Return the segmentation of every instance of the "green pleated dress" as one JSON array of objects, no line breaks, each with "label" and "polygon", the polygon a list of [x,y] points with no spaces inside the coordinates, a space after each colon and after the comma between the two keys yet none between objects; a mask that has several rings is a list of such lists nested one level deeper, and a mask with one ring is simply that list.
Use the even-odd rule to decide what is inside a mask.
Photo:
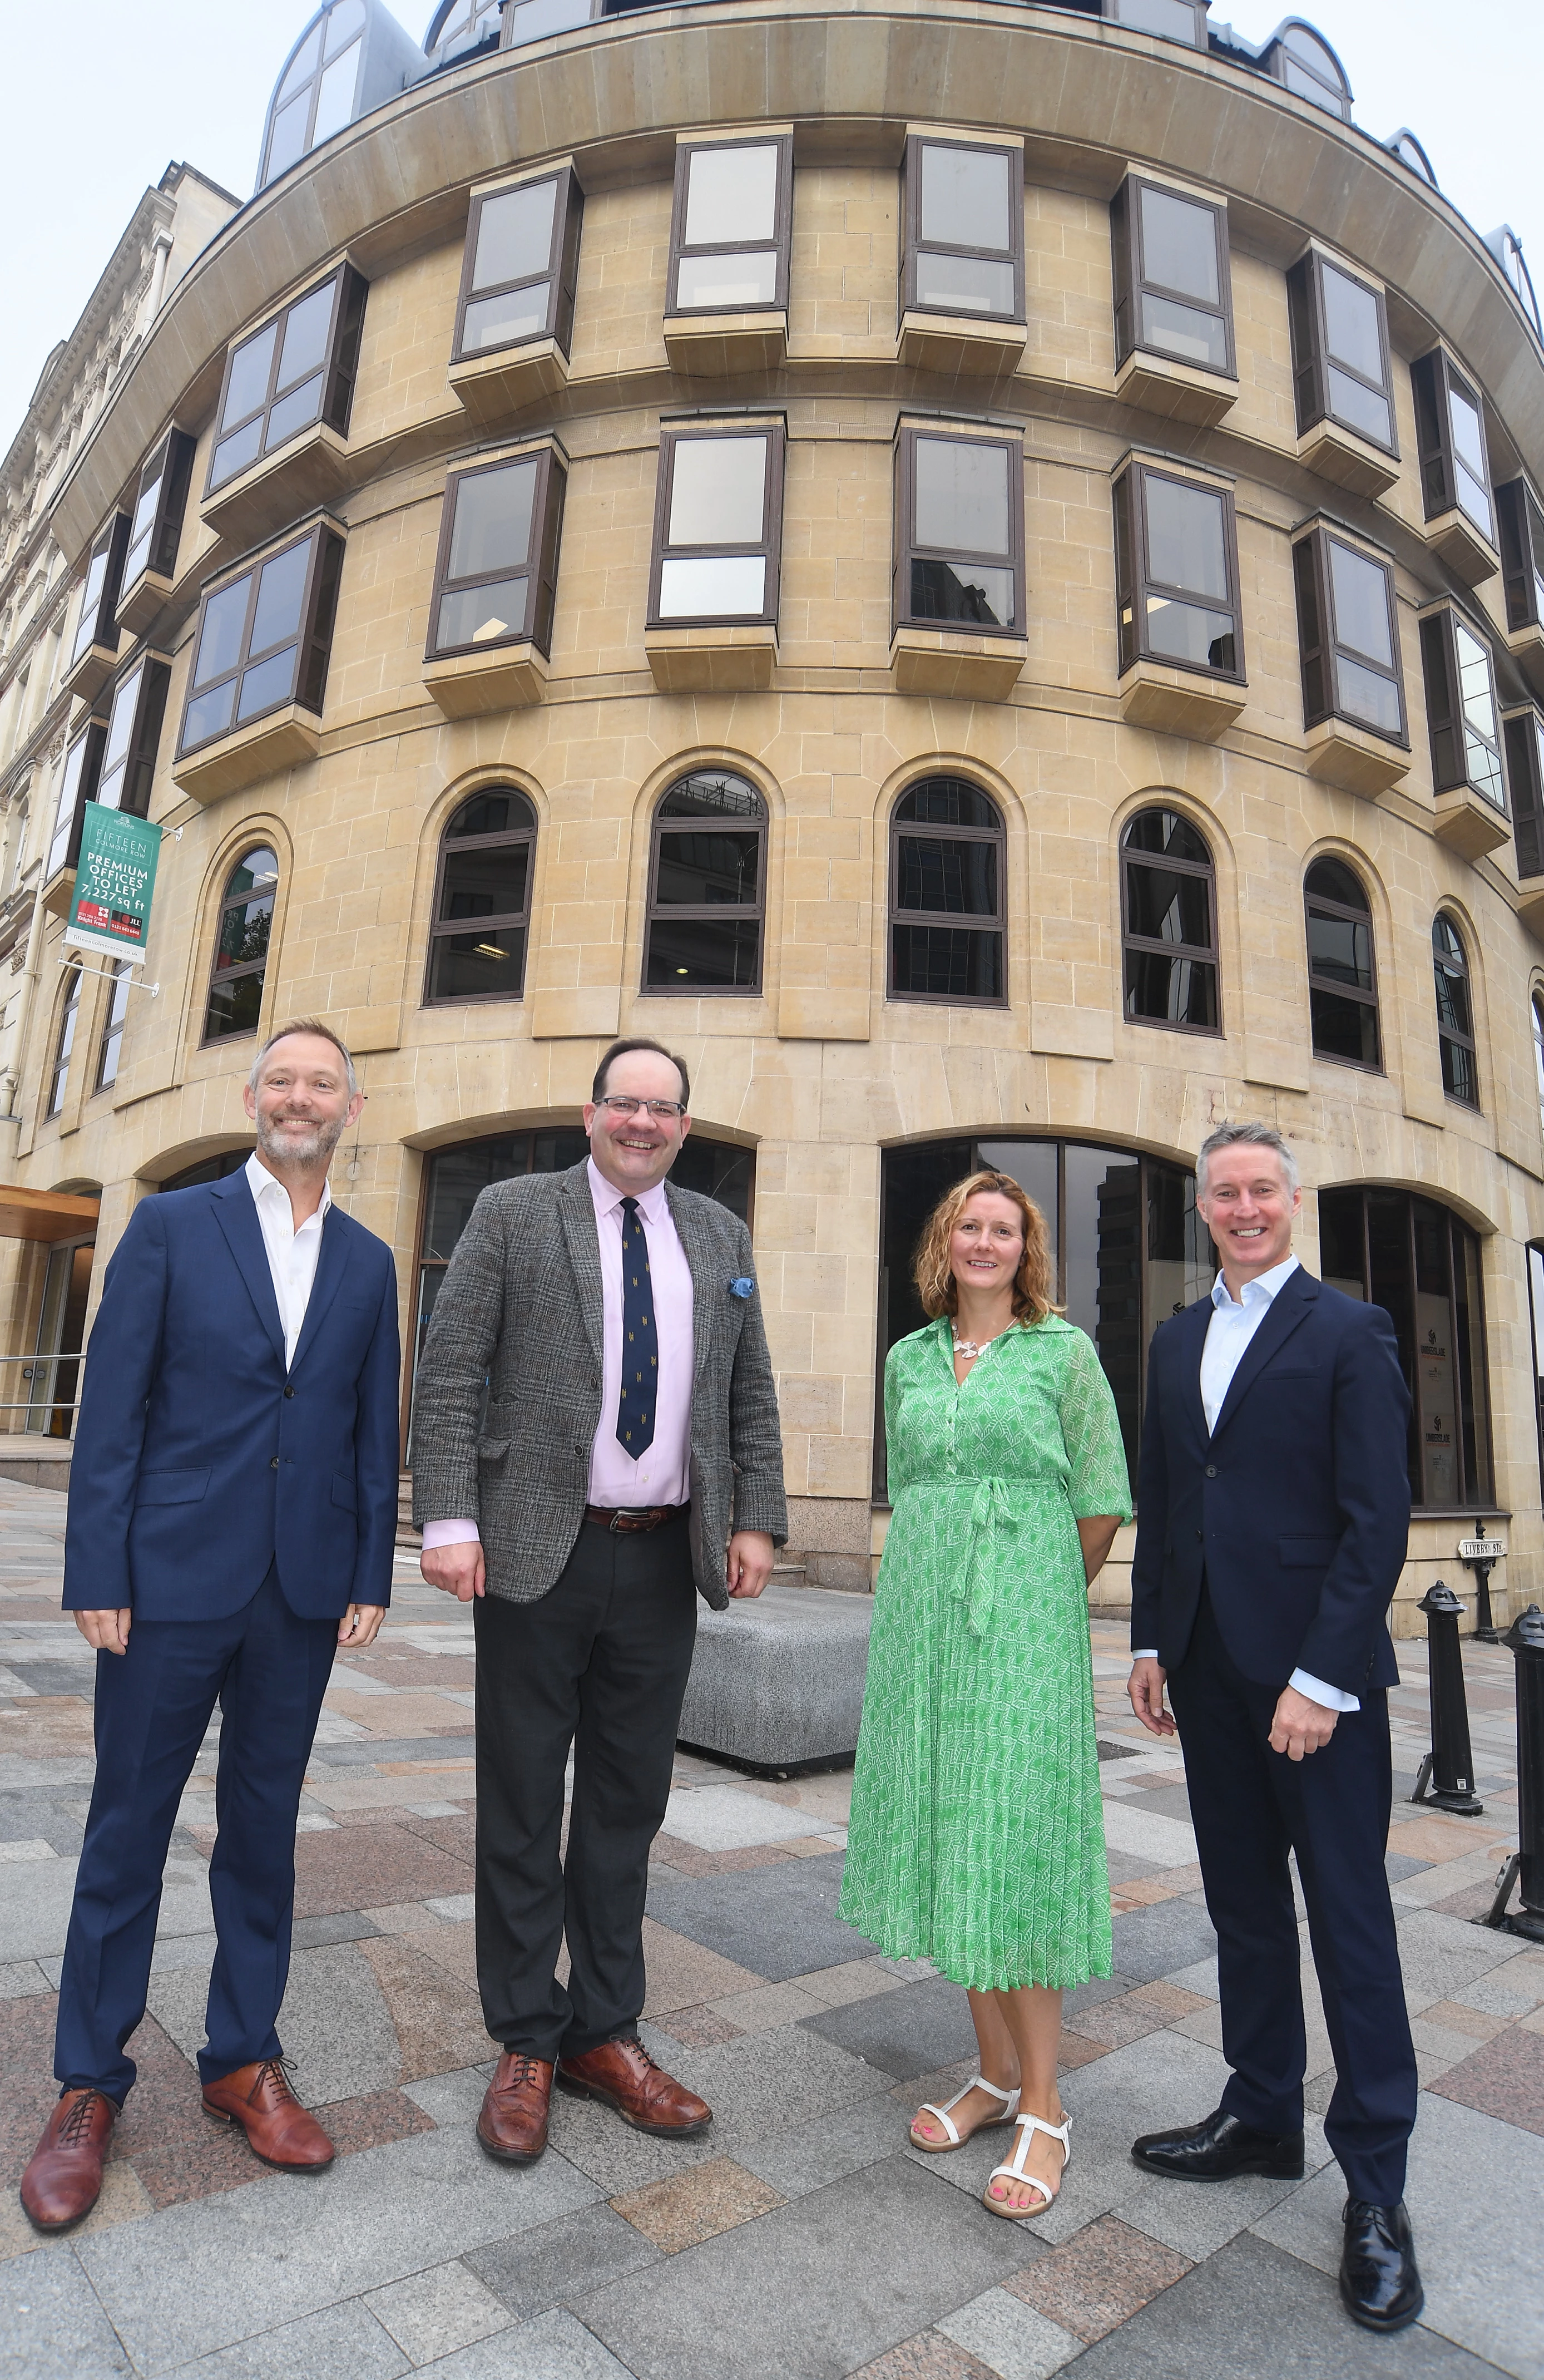
[{"label": "green pleated dress", "polygon": [[839,1915],[892,1957],[928,1960],[955,1983],[976,1989],[1076,1985],[1111,1972],[1110,1907],[1094,1726],[1087,1593],[1077,1519],[1132,1512],[1116,1404],[1090,1338],[1055,1315],[1030,1329],[1014,1328],[989,1343],[960,1388],[956,1385],[947,1316],[896,1344],[886,1366],[886,1407],[892,1521],[878,1579]]}]

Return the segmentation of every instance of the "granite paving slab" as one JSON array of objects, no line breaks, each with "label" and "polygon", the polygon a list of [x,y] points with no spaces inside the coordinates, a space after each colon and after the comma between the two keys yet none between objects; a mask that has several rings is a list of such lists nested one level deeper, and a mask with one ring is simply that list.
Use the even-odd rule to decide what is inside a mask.
[{"label": "granite paving slab", "polygon": [[1112,1921],[1113,1953],[1116,1969],[1140,1982],[1177,1977],[1199,1961],[1215,1956],[1215,1936],[1203,1904],[1187,1898],[1176,1898],[1147,1908],[1138,1908],[1116,1915]]},{"label": "granite paving slab", "polygon": [[1188,2272],[1192,2261],[1110,2215],[1098,2219],[1007,2280],[1007,2289],[1086,2346],[1105,2336]]},{"label": "granite paving slab", "polygon": [[43,2248],[0,2266],[0,2366],[24,2380],[115,2380],[133,2372],[127,2356],[72,2249],[62,2245]]},{"label": "granite paving slab", "polygon": [[939,2318],[938,2332],[981,2358],[984,2367],[999,2380],[1046,2380],[1080,2353],[1083,2342],[1003,2287],[986,2291],[952,2314]]},{"label": "granite paving slab", "polygon": [[875,1948],[834,1914],[841,1879],[841,1854],[786,1862],[770,1871],[742,1871],[694,1878],[656,1876],[650,1881],[648,1910],[659,1923],[715,1950],[767,1981],[782,1982],[820,1967],[845,1964]]},{"label": "granite paving slab", "polygon": [[425,1821],[409,1828],[377,1819],[358,1827],[301,1836],[296,1842],[296,1915],[314,1916],[393,1904],[401,1900],[463,1892],[472,1888],[472,1859],[456,1857],[425,1836]]},{"label": "granite paving slab", "polygon": [[1436,2095],[1460,2103],[1544,2138],[1544,2038],[1516,2026],[1508,2026],[1478,2049],[1469,2050],[1429,2087]]},{"label": "granite paving slab", "polygon": [[374,2290],[362,2301],[416,2366],[428,2364],[510,2326],[513,2319],[506,2306],[459,2260],[452,2260]]},{"label": "granite paving slab", "polygon": [[906,2146],[910,2115],[888,2095],[850,2106],[738,2148],[738,2160],[788,2199],[802,2196],[896,2155]]},{"label": "granite paving slab", "polygon": [[[278,2028],[286,2053],[296,2063],[296,2087],[307,2103],[316,2106],[396,2085],[404,2079],[401,2051],[390,2008],[360,1943],[344,1943],[295,1952]],[[151,2011],[187,2057],[194,2058],[206,2041],[207,1971],[152,1974],[150,1999]],[[447,2061],[443,2055],[433,2062],[441,2070]]]},{"label": "granite paving slab", "polygon": [[850,2376],[850,2380],[998,2380],[994,2370],[937,2329],[930,2329],[895,2347]]},{"label": "granite paving slab", "polygon": [[735,1849],[779,1841],[808,1831],[808,1820],[798,1809],[758,1796],[736,1786],[718,1785],[671,1791],[664,1828],[674,1839],[706,1850]]},{"label": "granite paving slab", "polygon": [[660,2261],[664,2251],[602,2201],[487,2247],[469,2251],[463,2261],[519,2320],[525,2321],[583,2292],[591,2291]]},{"label": "granite paving slab", "polygon": [[720,2157],[707,2160],[673,2178],[661,2180],[611,2200],[614,2210],[669,2256],[770,2211],[783,2202],[781,2193],[735,2160]]},{"label": "granite paving slab", "polygon": [[412,2369],[411,2361],[359,2299],[355,2297],[180,2366],[179,2380],[395,2380]]},{"label": "granite paving slab", "polygon": [[973,2054],[976,2046],[967,1994],[959,1986],[939,1976],[802,2018],[802,2029],[817,2034],[898,2080],[912,2078]]},{"label": "granite paving slab", "polygon": [[625,2369],[572,2313],[555,2309],[529,2324],[505,2331],[424,2368],[436,2380],[632,2380]]}]

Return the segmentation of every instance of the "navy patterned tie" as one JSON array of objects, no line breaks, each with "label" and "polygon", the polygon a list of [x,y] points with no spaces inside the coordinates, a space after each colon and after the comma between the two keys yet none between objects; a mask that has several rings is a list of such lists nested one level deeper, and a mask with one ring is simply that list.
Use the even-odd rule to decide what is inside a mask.
[{"label": "navy patterned tie", "polygon": [[616,1435],[623,1451],[636,1460],[645,1453],[652,1442],[655,1428],[657,1368],[657,1339],[646,1237],[635,1197],[622,1198],[622,1333],[621,1385]]}]

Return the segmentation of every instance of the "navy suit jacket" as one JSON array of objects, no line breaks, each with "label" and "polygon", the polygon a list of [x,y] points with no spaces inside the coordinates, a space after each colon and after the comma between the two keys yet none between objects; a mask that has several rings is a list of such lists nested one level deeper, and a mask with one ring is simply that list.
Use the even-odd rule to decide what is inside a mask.
[{"label": "navy suit jacket", "polygon": [[224,1618],[245,1607],[275,1562],[285,1600],[302,1618],[340,1618],[350,1602],[389,1605],[397,1512],[399,1348],[394,1262],[385,1244],[332,1206],[325,1219],[313,1288],[292,1366],[285,1366],[284,1340],[256,1207],[244,1171],[217,1183],[142,1199],[112,1257],[90,1342],[71,1469],[63,1604],[66,1609],[126,1608],[154,1621]]},{"label": "navy suit jacket", "polygon": [[1178,1667],[1188,1645],[1204,1575],[1220,1633],[1236,1667],[1254,1682],[1284,1687],[1296,1668],[1353,1694],[1399,1682],[1385,1616],[1405,1556],[1411,1500],[1406,1457],[1410,1403],[1388,1314],[1324,1285],[1299,1267],[1281,1287],[1237,1366],[1212,1433],[1207,1432],[1199,1373],[1212,1303],[1203,1298],[1161,1327],[1152,1340],[1140,1467],[1139,1530],[1132,1578],[1132,1647],[1155,1646],[1165,1670]]}]

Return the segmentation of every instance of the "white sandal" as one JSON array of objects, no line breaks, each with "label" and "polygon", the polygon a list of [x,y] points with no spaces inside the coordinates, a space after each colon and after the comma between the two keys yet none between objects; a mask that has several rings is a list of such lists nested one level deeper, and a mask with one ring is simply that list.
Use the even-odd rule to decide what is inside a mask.
[{"label": "white sandal", "polygon": [[[989,2212],[1010,2220],[1036,2219],[1047,2213],[1059,2192],[1060,2179],[1054,2188],[1037,2176],[1026,2173],[1024,2162],[1032,2135],[1037,2131],[1059,2142],[1064,2151],[1063,2175],[1070,2159],[1070,2117],[1055,2127],[1029,2113],[1019,2113],[1013,2119],[1020,2130],[1010,2159],[995,2168],[988,2179],[983,2203]],[[1019,2207],[995,2201],[991,2195],[992,2185],[999,2177],[1022,2182],[1042,2194],[1044,2204]]]},{"label": "white sandal", "polygon": [[975,2130],[994,2129],[1013,2121],[1017,2115],[1019,2097],[1019,2087],[1007,2092],[992,2084],[978,2073],[945,2105],[925,2102],[918,2110],[918,2115],[928,2113],[936,2117],[948,2135],[947,2143],[935,2143],[918,2138],[914,2129],[916,2117],[910,2135],[912,2144],[929,2154],[946,2154],[964,2144],[949,2112],[974,2090],[982,2090],[1001,2104],[1004,2113],[984,2119]]}]

